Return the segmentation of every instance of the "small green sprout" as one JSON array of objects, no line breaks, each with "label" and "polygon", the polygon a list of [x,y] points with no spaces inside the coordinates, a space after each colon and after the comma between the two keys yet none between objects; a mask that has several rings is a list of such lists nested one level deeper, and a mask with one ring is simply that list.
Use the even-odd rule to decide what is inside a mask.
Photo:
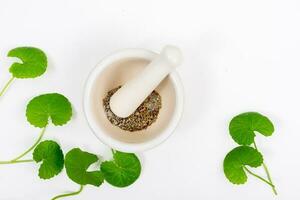
[{"label": "small green sprout", "polygon": [[[224,172],[227,179],[234,184],[244,184],[247,180],[247,176],[246,172],[255,177],[259,179],[269,185],[272,189],[275,195],[277,195],[277,192],[273,183],[268,169],[265,163],[264,163],[262,154],[259,151],[256,144],[254,139],[257,132],[265,136],[271,136],[274,131],[274,127],[271,121],[266,117],[258,113],[254,112],[248,112],[239,115],[233,118],[230,123],[229,128],[230,134],[235,142],[241,145],[249,145],[247,146],[240,146],[235,148],[227,154],[224,160],[223,165]],[[247,166],[256,168],[262,166],[267,176],[267,180],[256,174],[250,170]],[[253,147],[248,146],[253,144]]]},{"label": "small green sprout", "polygon": [[22,79],[31,78],[35,78],[44,74],[47,68],[47,57],[43,51],[37,48],[33,47],[19,47],[9,51],[8,56],[9,57],[14,57],[18,58],[22,61],[13,63],[9,69],[9,72],[13,75],[0,91],[0,97],[3,95],[15,78]]}]

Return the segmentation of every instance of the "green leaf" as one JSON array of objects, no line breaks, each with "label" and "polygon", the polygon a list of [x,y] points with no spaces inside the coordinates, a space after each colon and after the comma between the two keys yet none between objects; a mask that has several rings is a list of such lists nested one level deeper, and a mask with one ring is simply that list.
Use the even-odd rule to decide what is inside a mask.
[{"label": "green leaf", "polygon": [[54,93],[50,94],[46,94],[38,96],[34,98],[28,103],[26,111],[26,116],[28,121],[34,126],[42,128],[47,126],[49,119],[50,117],[51,119],[53,124],[57,126],[58,125],[63,125],[67,123],[71,118],[72,114],[72,109],[71,104],[67,98],[60,94]]},{"label": "green leaf", "polygon": [[254,142],[255,132],[258,132],[265,136],[271,136],[274,131],[274,127],[271,121],[266,117],[258,113],[252,112],[248,112],[239,115],[233,118],[230,123],[229,128],[230,134],[234,141],[239,144],[242,145],[249,145],[253,143]]},{"label": "green leaf", "polygon": [[261,166],[263,162],[263,158],[260,152],[253,148],[248,146],[240,146],[235,148],[227,154],[224,160],[223,165],[225,175],[229,181],[233,183],[234,184],[244,184],[247,180],[247,176],[243,168],[247,165],[251,167],[257,167]]},{"label": "green leaf", "polygon": [[22,63],[17,62],[13,63],[9,70],[15,78],[34,78],[40,76],[46,71],[47,67],[47,58],[44,52],[41,50],[37,48],[31,47],[21,47],[10,50],[8,54],[8,57],[16,57],[22,60]]},{"label": "green leaf", "polygon": [[103,174],[106,181],[112,185],[118,187],[125,187],[130,185],[136,181],[140,175],[141,171],[141,166],[140,162],[138,158],[135,154],[131,153],[125,153],[117,151],[113,153],[113,160],[104,162],[101,165],[101,170]]},{"label": "green leaf", "polygon": [[88,184],[96,186],[100,186],[103,182],[103,176],[100,170],[98,171],[87,171],[90,165],[98,161],[99,160],[97,156],[93,154],[86,152],[83,151],[78,148],[74,148],[66,154],[65,160],[65,164],[66,170],[68,177],[76,183],[80,184],[81,185],[86,185]]},{"label": "green leaf", "polygon": [[47,140],[49,141],[44,141],[39,144],[35,149],[33,153],[33,158],[37,163],[42,162],[42,163],[39,169],[39,177],[43,179],[49,179],[53,177],[61,172],[64,166],[64,156],[62,151],[59,145],[54,141]]}]

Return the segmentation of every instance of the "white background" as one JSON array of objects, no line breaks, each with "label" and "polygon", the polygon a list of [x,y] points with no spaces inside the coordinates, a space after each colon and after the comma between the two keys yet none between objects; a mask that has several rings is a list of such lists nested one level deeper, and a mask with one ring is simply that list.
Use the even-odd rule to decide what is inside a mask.
[{"label": "white background", "polygon": [[[69,98],[74,106],[75,114],[73,120],[64,127],[49,126],[45,138],[59,140],[65,152],[76,146],[109,158],[109,149],[96,139],[88,127],[83,114],[82,105],[83,86],[89,72],[102,57],[111,52],[122,48],[139,47],[157,51],[165,44],[174,44],[180,46],[185,56],[185,64],[178,69],[184,84],[186,103],[182,121],[172,137],[162,145],[152,150],[139,154],[142,161],[143,171],[139,180],[132,186],[122,189],[114,188],[107,184],[97,188],[89,185],[79,196],[70,199],[90,200],[94,199],[163,200],[174,199],[206,200],[229,199],[234,200],[275,199],[270,187],[250,176],[246,185],[238,186],[230,184],[223,175],[222,162],[226,153],[236,146],[228,132],[228,123],[233,116],[244,111],[258,111],[270,117],[276,126],[276,131],[272,137],[257,136],[257,142],[264,155],[279,193],[277,199],[287,200],[300,198],[299,188],[300,170],[299,94],[300,40],[300,0],[254,0],[250,1],[242,0],[186,0],[182,1],[176,0],[58,0],[0,0],[0,87],[11,77],[7,70],[13,61],[6,57],[7,52],[14,47],[27,45],[39,47],[45,51],[49,58],[49,67],[47,73],[38,79],[30,80],[16,80],[0,100],[0,160],[8,159],[17,155],[33,143],[40,130],[29,125],[25,117],[25,107],[28,101],[36,95],[49,92],[61,92]],[[58,176],[48,181],[40,180],[37,175],[38,166],[30,163],[0,167],[0,200],[30,199],[35,200],[47,200],[59,193],[76,190],[78,186],[67,178],[65,171]]]}]

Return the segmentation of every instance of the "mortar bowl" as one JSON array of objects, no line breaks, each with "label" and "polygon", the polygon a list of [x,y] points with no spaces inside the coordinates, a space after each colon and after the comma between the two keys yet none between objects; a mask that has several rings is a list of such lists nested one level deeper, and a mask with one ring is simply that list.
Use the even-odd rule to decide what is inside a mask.
[{"label": "mortar bowl", "polygon": [[144,49],[124,49],[109,55],[97,64],[88,77],[85,87],[83,103],[86,118],[89,125],[96,137],[105,144],[114,149],[125,152],[139,152],[147,150],[157,146],[167,139],[174,131],[180,120],[183,110],[183,88],[182,83],[177,72],[175,71],[168,75],[159,85],[155,90],[160,94],[162,101],[162,107],[159,112],[157,120],[150,126],[143,130],[131,132],[123,130],[116,126],[112,125],[105,115],[103,104],[103,100],[109,91],[112,89],[122,85],[132,78],[139,74],[147,64],[149,64],[158,54]]}]

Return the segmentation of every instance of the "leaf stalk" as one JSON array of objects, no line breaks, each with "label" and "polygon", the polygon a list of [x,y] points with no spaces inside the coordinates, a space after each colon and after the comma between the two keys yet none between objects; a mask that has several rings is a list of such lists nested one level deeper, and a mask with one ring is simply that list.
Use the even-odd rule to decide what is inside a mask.
[{"label": "leaf stalk", "polygon": [[[265,172],[267,176],[268,181],[273,185],[272,188],[273,191],[276,196],[278,194],[276,190],[275,185],[274,185],[269,171],[267,165],[263,162],[262,164]],[[254,140],[253,142],[254,146],[257,151],[259,151],[259,150]]]},{"label": "leaf stalk", "polygon": [[272,187],[274,187],[274,185],[267,180],[258,175],[251,171],[246,167],[244,165],[244,169],[250,174],[257,178],[266,183]]},{"label": "leaf stalk", "polygon": [[35,160],[14,160],[16,161],[13,160],[11,161],[0,161],[0,164],[10,164],[23,163],[32,162]]},{"label": "leaf stalk", "polygon": [[70,196],[74,196],[80,194],[83,190],[84,186],[82,185],[80,185],[80,187],[78,191],[64,194],[59,195],[52,198],[51,200],[55,200],[61,198],[67,197]]},{"label": "leaf stalk", "polygon": [[18,156],[13,159],[9,161],[0,161],[0,164],[12,164],[28,162],[32,162],[34,160],[19,160],[22,158],[30,152],[39,144],[43,137],[45,133],[46,127],[44,127],[40,133],[39,137],[38,138],[34,144],[24,152]]},{"label": "leaf stalk", "polygon": [[14,77],[11,77],[9,80],[4,86],[0,92],[0,97],[3,95],[13,81],[14,79]]}]

